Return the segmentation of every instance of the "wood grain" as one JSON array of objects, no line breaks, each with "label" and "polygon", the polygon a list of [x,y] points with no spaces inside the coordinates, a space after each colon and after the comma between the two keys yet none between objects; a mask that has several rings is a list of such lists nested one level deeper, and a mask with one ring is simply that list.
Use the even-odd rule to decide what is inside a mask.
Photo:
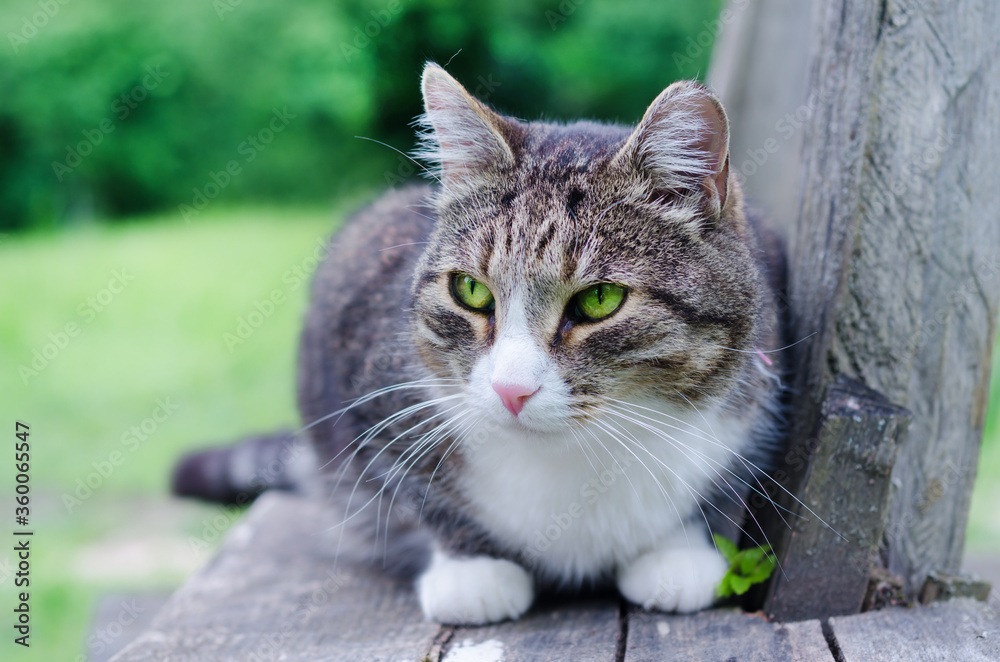
[{"label": "wood grain", "polygon": [[731,171],[738,177],[750,203],[761,208],[771,227],[792,238],[798,213],[803,134],[801,123],[811,115],[814,102],[809,96],[808,82],[810,59],[815,42],[811,29],[816,0],[728,0],[717,22],[708,26],[718,31],[707,78],[708,82],[720,95],[730,120]]},{"label": "wood grain", "polygon": [[[696,660],[707,662],[833,662],[819,619],[795,623],[770,623],[759,615],[724,608],[686,616],[652,613],[624,606],[613,596],[560,601],[545,599],[520,620],[477,628],[443,627],[423,621],[411,585],[394,581],[366,565],[334,560],[335,536],[330,528],[335,513],[323,504],[281,493],[265,493],[228,535],[216,557],[171,597],[147,630],[113,658],[113,662],[214,662],[219,660],[304,662],[308,660],[457,662],[584,661]],[[994,659],[1000,637],[997,614],[984,604],[963,599],[910,610],[894,609],[831,620],[831,635],[850,662],[857,660]],[[957,651],[955,657],[919,657],[910,650]]]},{"label": "wood grain", "polygon": [[[1000,190],[995,181],[996,156],[1000,151],[1000,61],[995,35],[1000,33],[1000,3],[970,0],[875,3],[865,0],[819,0],[816,14],[810,96],[819,101],[804,128],[801,203],[791,261],[789,290],[796,346],[791,459],[807,454],[826,390],[837,374],[850,376],[912,412],[913,419],[893,470],[886,540],[888,569],[904,578],[906,594],[913,599],[930,571],[958,572],[985,413],[1000,286]],[[785,484],[794,486],[803,474],[787,468]]]},{"label": "wood grain", "polygon": [[430,648],[440,627],[424,622],[410,583],[397,583],[366,566],[335,563],[336,536],[327,532],[333,520],[322,504],[271,491],[259,498],[242,522],[232,529],[215,559],[171,597],[149,629],[113,658],[114,662],[185,660],[193,662],[224,660],[281,660],[287,662],[319,660],[382,660],[417,659]]},{"label": "wood grain", "polygon": [[534,609],[519,621],[478,628],[455,628],[451,631],[449,645],[443,658],[443,662],[453,662],[474,651],[492,650],[501,655],[503,662],[561,662],[565,660],[584,662],[603,662],[615,659],[619,636],[619,610],[615,600],[607,600],[599,602],[591,602],[550,605]]},{"label": "wood grain", "polygon": [[784,538],[775,540],[780,570],[776,571],[763,610],[772,618],[781,622],[859,613],[868,586],[871,567],[877,563],[879,547],[883,537],[888,506],[889,480],[900,442],[904,438],[911,418],[909,412],[888,402],[878,394],[841,374],[831,385],[823,404],[808,474],[798,491],[800,503],[791,504],[792,511],[785,518],[789,526],[781,530]]},{"label": "wood grain", "polygon": [[761,617],[734,610],[721,609],[690,615],[672,615],[638,612],[630,613],[625,662],[688,662],[693,660],[727,662],[733,660],[740,662],[833,662],[834,658],[827,645],[818,620],[781,624],[770,624]]},{"label": "wood grain", "polygon": [[844,662],[995,662],[1000,659],[1000,616],[983,603],[967,598],[910,609],[895,608],[852,616],[830,618],[830,626]]}]

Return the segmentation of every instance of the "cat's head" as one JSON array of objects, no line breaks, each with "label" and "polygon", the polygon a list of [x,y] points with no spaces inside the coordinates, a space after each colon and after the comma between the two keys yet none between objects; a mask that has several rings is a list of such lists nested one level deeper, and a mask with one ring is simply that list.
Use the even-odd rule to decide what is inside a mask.
[{"label": "cat's head", "polygon": [[672,84],[653,101],[636,129],[586,122],[567,124],[524,122],[498,114],[476,99],[438,65],[429,64],[423,74],[425,145],[421,155],[435,164],[441,185],[436,197],[437,225],[414,277],[415,337],[423,359],[437,376],[459,379],[470,405],[497,422],[538,431],[559,431],[600,414],[601,408],[613,402],[668,401],[682,406],[721,401],[732,391],[753,349],[761,306],[761,279],[748,243],[740,191],[729,174],[728,121],[720,102],[704,87],[691,81]]}]

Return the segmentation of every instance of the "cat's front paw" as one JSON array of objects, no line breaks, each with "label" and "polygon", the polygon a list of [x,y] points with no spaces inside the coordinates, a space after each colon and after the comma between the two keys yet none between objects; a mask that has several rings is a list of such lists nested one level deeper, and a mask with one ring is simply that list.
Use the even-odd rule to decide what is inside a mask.
[{"label": "cat's front paw", "polygon": [[618,588],[625,598],[648,609],[685,613],[690,613],[709,607],[715,599],[715,592],[728,567],[722,556],[713,548],[675,548],[658,550],[642,555],[629,565],[619,570],[617,580]]},{"label": "cat's front paw", "polygon": [[511,561],[484,556],[468,557],[453,557],[438,551],[434,553],[431,565],[417,580],[417,592],[425,618],[440,623],[459,625],[478,625],[517,618],[527,611],[534,599],[533,579],[522,567]]}]

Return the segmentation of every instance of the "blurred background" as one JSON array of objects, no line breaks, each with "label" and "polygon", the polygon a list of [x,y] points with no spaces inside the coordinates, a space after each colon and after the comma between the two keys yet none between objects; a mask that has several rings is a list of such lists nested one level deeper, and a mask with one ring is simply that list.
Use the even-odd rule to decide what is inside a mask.
[{"label": "blurred background", "polygon": [[[634,123],[662,87],[679,78],[706,77],[721,1],[510,0],[460,4],[443,0],[319,1],[230,0],[136,3],[123,0],[7,0],[0,8],[0,362],[0,401],[10,441],[16,419],[32,426],[33,626],[29,660],[103,659],[128,640],[123,621],[152,616],[156,602],[128,603],[133,592],[166,594],[205,561],[239,512],[173,500],[166,494],[172,462],[186,449],[295,423],[294,382],[296,338],[317,248],[350,210],[388,188],[418,178],[417,168],[400,154],[414,148],[412,120],[420,111],[418,77],[426,59],[442,63],[478,97],[519,118],[587,118]],[[991,505],[1000,502],[1000,445],[994,405],[987,426],[967,545],[975,554],[1000,551],[1000,521]],[[13,601],[13,555],[0,552],[0,579],[5,611]],[[0,462],[0,503],[12,504],[13,466]],[[100,598],[112,621],[91,627]]]}]

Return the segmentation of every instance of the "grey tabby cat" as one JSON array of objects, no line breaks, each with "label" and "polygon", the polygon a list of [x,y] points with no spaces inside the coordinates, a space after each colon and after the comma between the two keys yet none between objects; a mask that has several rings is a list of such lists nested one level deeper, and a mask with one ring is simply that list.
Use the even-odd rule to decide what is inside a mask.
[{"label": "grey tabby cat", "polygon": [[595,123],[527,123],[498,114],[473,97],[438,65],[428,64],[421,79],[425,106],[423,157],[434,164],[438,185],[393,191],[351,219],[332,241],[330,254],[316,275],[300,353],[299,408],[330,487],[346,505],[345,516],[367,527],[380,541],[374,556],[413,572],[425,617],[450,624],[480,624],[520,617],[542,590],[614,585],[626,599],[650,609],[689,612],[708,607],[727,566],[709,536],[709,527],[741,528],[744,500],[773,449],[778,429],[779,385],[769,353],[780,344],[774,290],[756,229],[746,219],[739,185],[729,173],[728,120],[717,98],[697,82],[674,83],[657,97],[635,129]]}]

